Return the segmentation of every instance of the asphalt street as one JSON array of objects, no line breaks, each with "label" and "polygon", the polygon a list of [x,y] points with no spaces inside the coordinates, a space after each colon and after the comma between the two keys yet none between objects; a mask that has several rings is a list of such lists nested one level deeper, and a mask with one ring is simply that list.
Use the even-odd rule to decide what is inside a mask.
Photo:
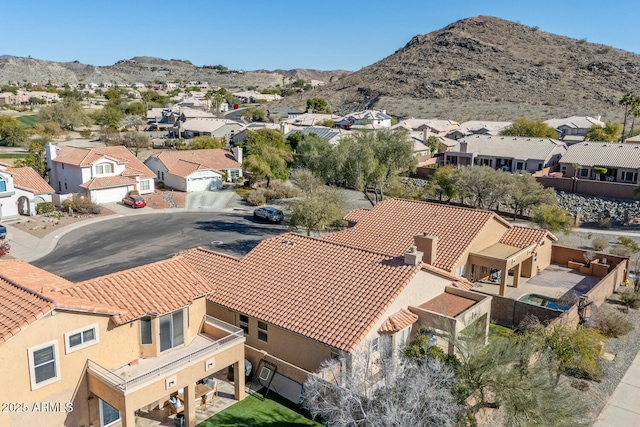
[{"label": "asphalt street", "polygon": [[74,282],[81,281],[165,259],[179,252],[196,247],[203,247],[236,256],[243,256],[264,239],[288,231],[287,226],[261,222],[253,219],[250,212],[186,212],[161,214],[126,216],[100,222],[82,227],[69,233],[61,238],[53,252],[33,262],[37,266]]}]

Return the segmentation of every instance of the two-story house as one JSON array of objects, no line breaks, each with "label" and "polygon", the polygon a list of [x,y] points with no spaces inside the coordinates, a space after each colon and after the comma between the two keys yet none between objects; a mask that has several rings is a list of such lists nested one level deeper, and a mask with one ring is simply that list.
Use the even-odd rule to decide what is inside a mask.
[{"label": "two-story house", "polygon": [[37,205],[42,202],[51,202],[54,191],[52,187],[31,167],[22,167],[16,168],[0,163],[0,220],[16,218],[19,215],[35,215]]},{"label": "two-story house", "polygon": [[[175,258],[78,283],[73,283],[19,260],[0,260],[0,370],[5,387],[0,388],[0,400],[8,405],[0,414],[0,426],[106,426],[119,421],[123,427],[135,427],[136,419],[153,410],[165,410],[169,400],[183,392],[185,425],[194,426],[196,422],[196,392],[202,388],[197,382],[210,378],[212,374],[233,364],[236,374],[244,364],[244,337],[241,329],[206,315],[206,296],[212,289],[209,282],[193,269],[184,258]],[[239,400],[244,398],[244,375],[234,376],[235,398]]]},{"label": "two-story house", "polygon": [[71,194],[75,193],[84,195],[97,203],[103,203],[120,201],[129,191],[136,190],[142,195],[154,192],[154,184],[155,174],[124,146],[117,146],[93,148],[85,148],[66,146],[61,148],[49,143],[46,148],[47,165],[50,170],[49,177],[50,184],[58,194]]},{"label": "two-story house", "polygon": [[446,152],[442,158],[442,165],[466,166],[483,165],[502,170],[521,173],[526,172],[532,173],[557,164],[562,156],[567,152],[567,145],[563,142],[548,138],[537,138],[502,136],[473,135],[459,140],[457,144]]},{"label": "two-story house", "polygon": [[543,122],[558,131],[558,138],[569,145],[584,141],[585,136],[588,130],[593,126],[605,127],[605,123],[600,120],[600,115],[596,118],[585,116],[572,116],[567,118],[555,119],[550,119]]},{"label": "two-story house", "polygon": [[391,128],[391,116],[387,115],[385,110],[380,111],[374,110],[363,110],[365,111],[353,112],[343,117],[342,120],[336,122],[336,125],[345,129],[372,129]]}]

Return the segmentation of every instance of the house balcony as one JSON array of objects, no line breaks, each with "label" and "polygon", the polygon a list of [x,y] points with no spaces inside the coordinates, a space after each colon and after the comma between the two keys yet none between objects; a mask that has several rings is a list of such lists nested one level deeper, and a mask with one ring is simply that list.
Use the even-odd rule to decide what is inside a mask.
[{"label": "house balcony", "polygon": [[205,360],[214,357],[228,349],[237,346],[242,346],[245,340],[243,330],[212,317],[206,316],[202,332],[195,336],[189,344],[153,358],[140,359],[129,364],[113,369],[106,369],[94,361],[88,360],[87,367],[89,374],[101,382],[117,390],[126,395],[147,386]]}]

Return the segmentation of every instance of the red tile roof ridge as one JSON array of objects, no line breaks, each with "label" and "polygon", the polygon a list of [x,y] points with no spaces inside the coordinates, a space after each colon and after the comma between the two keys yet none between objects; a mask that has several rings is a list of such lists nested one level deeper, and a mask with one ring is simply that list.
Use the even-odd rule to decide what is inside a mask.
[{"label": "red tile roof ridge", "polygon": [[234,261],[240,261],[240,259],[231,255],[209,249],[202,247],[197,247],[195,248],[194,248],[182,251],[174,255],[174,259],[176,257],[183,257],[183,254],[190,252],[201,251],[201,252],[205,252],[209,254],[221,257],[230,259]]},{"label": "red tile roof ridge", "polygon": [[[364,248],[339,242],[336,242],[319,238],[308,236],[293,232],[288,232],[265,240],[268,240],[280,238],[284,236],[291,235],[314,241],[322,242],[322,243],[346,248],[351,249],[358,251],[382,256],[391,259],[402,259],[402,256],[387,253]],[[404,264],[403,260],[400,264]]]},{"label": "red tile roof ridge", "polygon": [[419,316],[405,308],[403,308],[388,317],[383,323],[378,330],[379,333],[394,333],[399,331],[416,322],[419,318]]}]

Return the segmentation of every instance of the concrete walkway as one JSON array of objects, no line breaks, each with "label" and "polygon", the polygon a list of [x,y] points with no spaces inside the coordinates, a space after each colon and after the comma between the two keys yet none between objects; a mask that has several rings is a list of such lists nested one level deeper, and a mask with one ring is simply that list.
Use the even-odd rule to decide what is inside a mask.
[{"label": "concrete walkway", "polygon": [[594,424],[594,427],[609,427],[640,426],[640,352],[634,360],[619,384],[610,397],[603,410]]}]

